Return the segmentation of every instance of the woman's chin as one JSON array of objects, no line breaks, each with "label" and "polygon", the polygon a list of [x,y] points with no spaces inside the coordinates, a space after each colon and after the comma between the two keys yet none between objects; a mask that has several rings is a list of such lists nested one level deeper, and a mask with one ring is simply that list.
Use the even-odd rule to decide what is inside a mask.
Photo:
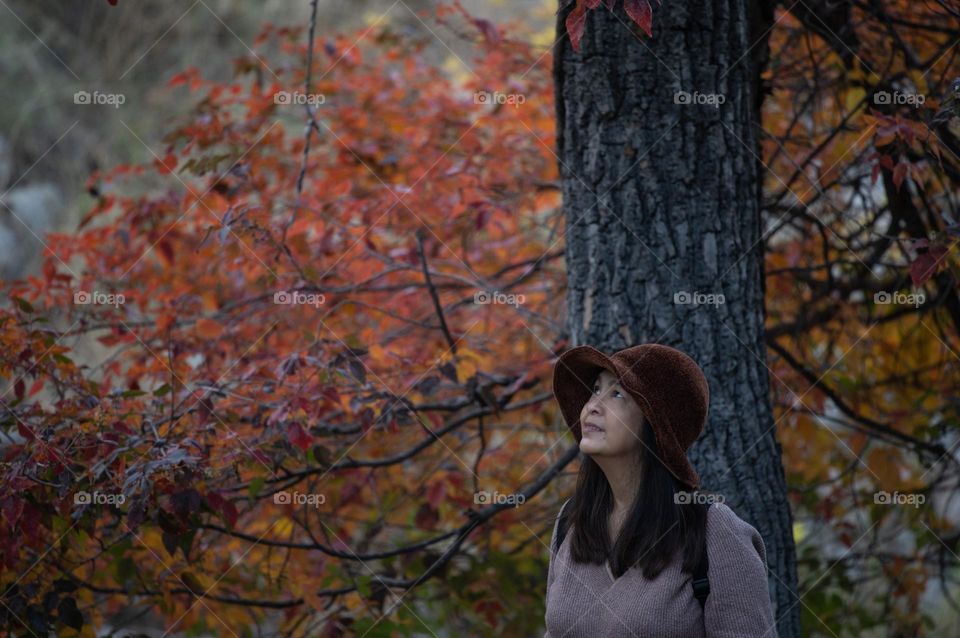
[{"label": "woman's chin", "polygon": [[602,441],[597,439],[597,435],[595,433],[594,435],[583,437],[580,442],[580,451],[586,454],[595,454],[603,451],[604,446]]}]

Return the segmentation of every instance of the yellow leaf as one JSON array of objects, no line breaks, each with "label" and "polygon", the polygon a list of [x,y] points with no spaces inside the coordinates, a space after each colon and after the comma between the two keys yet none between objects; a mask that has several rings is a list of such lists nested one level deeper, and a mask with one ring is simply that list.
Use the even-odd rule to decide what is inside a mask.
[{"label": "yellow leaf", "polygon": [[473,376],[479,368],[482,361],[481,356],[468,348],[462,348],[458,350],[456,357],[456,366],[458,379],[466,380]]},{"label": "yellow leaf", "polygon": [[209,590],[209,585],[204,582],[204,579],[188,571],[183,571],[180,576],[180,579],[186,587],[196,594],[201,595],[205,594]]},{"label": "yellow leaf", "polygon": [[801,522],[796,522],[793,526],[793,535],[795,543],[799,543],[805,538],[807,534],[806,525]]},{"label": "yellow leaf", "polygon": [[889,492],[903,488],[900,473],[901,462],[899,450],[888,446],[874,448],[867,457],[867,464],[871,471],[878,477],[879,483],[878,488]]},{"label": "yellow leaf", "polygon": [[458,361],[456,366],[458,379],[466,380],[473,376],[477,370],[477,366],[474,360],[466,358],[460,358]]},{"label": "yellow leaf", "polygon": [[270,532],[279,536],[280,537],[287,537],[293,530],[293,523],[288,517],[283,517],[278,520],[275,525],[270,528]]},{"label": "yellow leaf", "polygon": [[369,355],[371,359],[374,363],[385,363],[387,356],[386,350],[378,344],[373,344],[369,349]]},{"label": "yellow leaf", "polygon": [[858,106],[863,109],[863,105],[859,103],[864,99],[866,93],[864,89],[859,87],[848,89],[845,98],[845,109],[848,113],[854,111]]},{"label": "yellow leaf", "polygon": [[928,88],[925,76],[919,69],[910,69],[907,73],[914,85],[918,94],[926,95],[928,92]]}]

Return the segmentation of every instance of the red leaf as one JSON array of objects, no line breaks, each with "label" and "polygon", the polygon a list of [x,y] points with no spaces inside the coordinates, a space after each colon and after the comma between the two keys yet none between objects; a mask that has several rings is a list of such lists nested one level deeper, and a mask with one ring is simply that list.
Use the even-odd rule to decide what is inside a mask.
[{"label": "red leaf", "polygon": [[201,85],[201,80],[199,74],[199,70],[195,67],[190,66],[185,70],[173,76],[168,82],[168,86],[173,87],[188,83],[188,81],[191,92]]},{"label": "red leaf", "polygon": [[37,538],[42,516],[40,510],[33,506],[29,502],[25,502],[20,517],[20,531],[23,536],[31,540]]},{"label": "red leaf", "polygon": [[485,207],[481,207],[478,211],[477,216],[475,222],[475,228],[477,231],[481,230],[484,226],[486,222],[487,218],[487,210]]},{"label": "red leaf", "polygon": [[210,508],[221,515],[231,528],[235,527],[238,515],[237,510],[233,502],[226,499],[216,492],[209,492],[206,496]]},{"label": "red leaf", "polygon": [[439,521],[439,517],[435,509],[434,509],[427,503],[421,503],[415,516],[415,523],[417,528],[433,530]]},{"label": "red leaf", "polygon": [[348,482],[343,485],[340,492],[340,505],[342,506],[354,501],[359,494],[361,490],[360,486],[353,482]]},{"label": "red leaf", "polygon": [[172,76],[168,82],[168,87],[175,87],[183,84],[187,82],[188,78],[188,71],[184,71],[176,74]]},{"label": "red leaf", "polygon": [[15,395],[18,400],[22,400],[24,396],[25,389],[25,385],[23,379],[19,378],[15,384]]},{"label": "red leaf", "polygon": [[19,520],[24,507],[24,501],[18,498],[11,496],[0,501],[0,513],[7,522],[9,528],[13,528]]},{"label": "red leaf", "polygon": [[446,485],[443,480],[439,480],[430,484],[427,490],[426,499],[433,509],[438,509],[440,503],[444,498],[446,494]]},{"label": "red leaf", "polygon": [[917,257],[912,263],[910,267],[911,278],[914,286],[918,287],[922,285],[934,275],[939,269],[947,252],[947,248],[940,244],[932,244],[928,246],[926,240],[920,240],[914,244],[914,247],[921,249]]},{"label": "red leaf", "polygon": [[18,431],[25,439],[30,440],[34,439],[35,437],[34,433],[24,424],[18,420],[17,423]]},{"label": "red leaf", "polygon": [[321,393],[330,403],[334,404],[339,405],[341,401],[339,393],[335,387],[331,386],[326,386],[321,389]]},{"label": "red leaf", "polygon": [[484,616],[488,624],[492,627],[496,627],[498,622],[503,620],[503,605],[495,600],[481,600],[474,605],[474,611]]},{"label": "red leaf", "polygon": [[568,16],[566,20],[566,28],[569,35],[572,47],[575,52],[580,52],[580,43],[584,31],[586,15],[586,9],[583,0],[578,0],[577,6]]},{"label": "red leaf", "polygon": [[312,442],[312,438],[303,428],[299,423],[294,422],[288,425],[287,432],[288,438],[292,444],[304,451],[306,451],[310,446]]},{"label": "red leaf", "polygon": [[122,433],[126,435],[132,435],[134,431],[122,421],[118,420],[113,422],[113,427],[115,431]]},{"label": "red leaf", "polygon": [[172,243],[166,240],[164,240],[156,244],[160,254],[168,267],[172,267],[174,264],[174,249]]},{"label": "red leaf", "polygon": [[628,16],[642,28],[647,33],[648,37],[652,37],[652,9],[649,4],[648,0],[625,0],[624,7]]},{"label": "red leaf", "polygon": [[374,419],[373,411],[369,408],[365,408],[360,412],[361,426],[362,430],[365,434],[373,425]]},{"label": "red leaf", "polygon": [[901,162],[896,165],[893,172],[893,182],[897,191],[899,192],[902,183],[906,174],[908,167],[906,163]]},{"label": "red leaf", "polygon": [[40,391],[44,385],[45,379],[39,377],[32,385],[28,393],[28,396],[31,397]]},{"label": "red leaf", "polygon": [[596,9],[599,5],[601,1],[602,0],[585,0],[586,7],[589,9]]},{"label": "red leaf", "polygon": [[176,156],[172,153],[168,153],[161,159],[156,159],[155,163],[158,169],[161,174],[169,174],[176,168],[177,162]]}]

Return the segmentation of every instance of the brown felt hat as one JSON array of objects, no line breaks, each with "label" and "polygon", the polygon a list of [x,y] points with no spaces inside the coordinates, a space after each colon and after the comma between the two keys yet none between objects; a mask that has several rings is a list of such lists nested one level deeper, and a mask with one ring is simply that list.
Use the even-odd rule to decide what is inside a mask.
[{"label": "brown felt hat", "polygon": [[582,437],[580,419],[581,411],[591,395],[596,376],[605,369],[617,377],[621,386],[634,398],[647,421],[652,427],[659,450],[659,458],[680,483],[691,489],[699,488],[699,476],[686,456],[686,452],[699,436],[705,426],[709,402],[709,388],[705,375],[697,363],[685,353],[666,345],[651,343],[625,348],[609,356],[590,346],[576,346],[559,357],[553,370],[553,390],[565,421],[579,443]]}]

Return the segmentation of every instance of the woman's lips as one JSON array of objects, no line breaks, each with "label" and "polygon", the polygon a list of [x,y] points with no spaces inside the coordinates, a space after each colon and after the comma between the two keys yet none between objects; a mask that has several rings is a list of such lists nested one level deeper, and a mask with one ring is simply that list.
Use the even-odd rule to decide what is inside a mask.
[{"label": "woman's lips", "polygon": [[603,429],[595,425],[591,424],[585,424],[583,428],[583,433],[592,432],[603,432]]}]

